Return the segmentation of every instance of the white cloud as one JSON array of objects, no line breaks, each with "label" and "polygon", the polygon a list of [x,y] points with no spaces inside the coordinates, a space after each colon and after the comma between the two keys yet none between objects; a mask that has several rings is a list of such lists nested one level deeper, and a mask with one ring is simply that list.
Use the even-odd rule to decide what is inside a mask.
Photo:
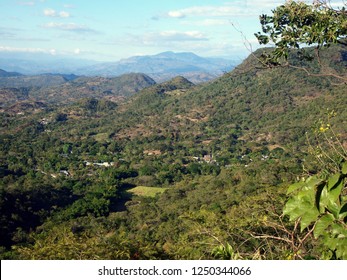
[{"label": "white cloud", "polygon": [[196,6],[190,7],[183,9],[178,10],[174,10],[167,12],[166,16],[170,18],[181,18],[197,16],[204,17],[222,17],[245,16],[252,16],[257,15],[263,11],[264,9],[267,10],[274,8],[279,5],[284,3],[286,0],[258,0],[260,1],[252,0],[248,0],[246,1],[237,1],[226,3],[221,6]]},{"label": "white cloud", "polygon": [[48,8],[43,11],[43,14],[48,17],[55,17],[66,18],[70,17],[70,14],[68,12],[62,11],[58,12],[52,9]]},{"label": "white cloud", "polygon": [[168,17],[177,18],[182,18],[192,16],[211,16],[215,17],[226,16],[230,16],[243,13],[243,9],[241,7],[233,6],[219,6],[221,7],[215,6],[194,6],[196,7],[192,7],[180,10],[170,11],[167,13]]},{"label": "white cloud", "polygon": [[35,2],[31,1],[29,2],[18,2],[17,1],[18,5],[25,6],[34,6],[35,4]]},{"label": "white cloud", "polygon": [[49,52],[51,55],[56,55],[57,53],[58,52],[54,49],[50,49]]},{"label": "white cloud", "polygon": [[22,48],[16,47],[0,46],[0,52],[17,52],[34,53],[43,53],[50,54],[55,53],[56,55],[56,51],[52,49],[49,50],[41,48]]},{"label": "white cloud", "polygon": [[167,31],[147,33],[142,36],[138,36],[130,35],[128,36],[128,40],[132,41],[136,44],[141,45],[141,44],[149,46],[149,45],[156,46],[163,44],[170,46],[170,44],[175,43],[181,42],[204,41],[210,40],[202,32],[196,31],[189,31],[183,32],[172,30]]},{"label": "white cloud", "polygon": [[227,19],[204,19],[206,20],[190,21],[183,22],[181,23],[185,25],[196,26],[202,26],[206,27],[211,26],[225,26],[229,24],[230,26],[230,21]]},{"label": "white cloud", "polygon": [[69,9],[71,9],[75,7],[73,4],[64,4],[63,7]]},{"label": "white cloud", "polygon": [[[281,5],[288,1],[286,0],[248,0],[247,2],[247,6],[252,9],[255,10],[273,9],[280,5]],[[310,3],[313,3],[311,2],[313,1],[309,0]]]},{"label": "white cloud", "polygon": [[87,53],[87,52],[82,51],[78,48],[77,48],[73,50],[61,50],[63,49],[58,50],[55,48],[46,49],[44,48],[23,48],[17,47],[1,46],[0,44],[0,54],[1,52],[10,53],[19,53],[38,54],[46,54],[54,56],[65,55],[70,55],[70,56],[74,55],[79,55]]},{"label": "white cloud", "polygon": [[62,18],[66,18],[70,17],[70,14],[68,12],[62,11],[60,13],[59,11],[59,16]]},{"label": "white cloud", "polygon": [[168,14],[169,17],[176,18],[181,18],[185,17],[185,14],[181,11],[169,11]]},{"label": "white cloud", "polygon": [[158,39],[162,39],[172,41],[204,41],[208,40],[206,36],[202,33],[198,31],[188,31],[184,32],[174,31],[163,31],[158,34]]},{"label": "white cloud", "polygon": [[98,32],[84,25],[80,25],[75,23],[65,23],[51,22],[40,26],[40,27],[51,29],[57,29],[65,31],[77,32],[82,33],[98,33]]},{"label": "white cloud", "polygon": [[135,47],[158,47],[167,49],[171,49],[175,46],[186,44],[199,43],[203,44],[209,41],[209,39],[206,35],[201,32],[197,31],[189,31],[183,32],[172,30],[167,31],[157,32],[151,32],[139,35],[137,34],[128,34],[119,38],[115,38],[104,43],[106,45],[123,45]]},{"label": "white cloud", "polygon": [[56,11],[52,9],[48,8],[49,9],[45,9],[43,13],[44,13],[45,16],[52,17],[56,16]]}]

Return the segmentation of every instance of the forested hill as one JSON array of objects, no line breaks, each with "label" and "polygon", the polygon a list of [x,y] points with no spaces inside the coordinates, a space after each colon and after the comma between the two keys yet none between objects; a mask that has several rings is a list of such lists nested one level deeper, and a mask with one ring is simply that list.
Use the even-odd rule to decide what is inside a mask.
[{"label": "forested hill", "polygon": [[[258,58],[264,50],[259,50],[247,59],[233,71],[214,81],[204,85],[191,88],[187,91],[163,90],[161,85],[150,88],[134,97],[134,101],[129,103],[125,114],[127,119],[131,121],[128,115],[137,115],[136,121],[138,125],[142,123],[146,124],[148,134],[157,135],[160,128],[164,131],[170,130],[179,134],[181,138],[197,136],[208,141],[216,140],[220,141],[222,135],[228,135],[230,131],[236,130],[245,139],[257,139],[259,135],[278,145],[295,143],[319,118],[323,118],[326,110],[333,108],[342,114],[337,119],[342,120],[345,113],[345,104],[344,100],[346,89],[344,84],[338,84],[333,78],[319,74],[319,70],[315,65],[307,64],[299,60],[290,61],[294,65],[304,67],[299,69],[290,67],[266,68],[259,62]],[[330,64],[331,70],[324,69],[324,71],[333,71],[337,74],[345,72],[347,63],[345,54],[346,50],[337,46],[322,53],[322,63]],[[117,134],[128,133],[126,128]],[[304,70],[312,71],[311,77]],[[145,106],[140,107],[139,101],[140,99]],[[134,126],[130,126],[128,130],[132,130]]]},{"label": "forested hill", "polygon": [[[314,61],[309,63],[299,59],[291,60],[289,67],[266,67],[258,60],[265,49],[258,50],[232,71],[214,81],[196,86],[180,76],[162,84],[154,84],[136,93],[124,102],[116,104],[102,95],[85,97],[73,104],[55,106],[14,114],[5,111],[1,113],[0,146],[0,211],[2,258],[49,259],[207,259],[215,258],[284,259],[293,257],[286,242],[272,239],[255,238],[260,235],[272,236],[276,233],[275,225],[290,227],[289,221],[281,216],[287,186],[305,174],[315,174],[320,168],[309,148],[317,145],[317,132],[327,120],[343,146],[347,143],[346,123],[347,117],[346,85],[338,82],[334,76],[346,75],[346,47],[334,46],[322,50],[320,64]],[[310,257],[320,256],[314,239],[301,249]],[[69,98],[70,86],[64,85],[64,98]],[[70,94],[78,94],[83,87]]]},{"label": "forested hill", "polygon": [[19,101],[27,100],[45,102],[56,105],[61,104],[69,104],[77,102],[82,98],[105,98],[114,101],[121,101],[145,88],[155,84],[155,81],[145,74],[135,73],[131,73],[122,75],[118,77],[109,78],[97,77],[79,77],[73,74],[68,75],[56,74],[51,74],[32,76],[6,76],[0,79],[0,106],[6,110],[6,107],[15,105]]}]

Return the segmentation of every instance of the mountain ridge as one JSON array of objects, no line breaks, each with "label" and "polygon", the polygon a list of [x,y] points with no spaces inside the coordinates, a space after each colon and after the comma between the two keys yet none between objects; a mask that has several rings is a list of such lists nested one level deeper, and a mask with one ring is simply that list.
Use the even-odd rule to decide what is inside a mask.
[{"label": "mountain ridge", "polygon": [[2,69],[0,69],[0,77],[12,77],[21,76],[23,75],[17,72],[9,72]]},{"label": "mountain ridge", "polygon": [[[179,75],[184,76],[194,83],[204,82],[215,78],[223,74],[224,71],[230,71],[236,63],[230,60],[211,58],[204,58],[190,52],[177,53],[169,51],[154,55],[138,56],[122,59],[117,62],[111,62],[93,65],[93,66],[77,70],[76,73],[89,76],[93,75],[110,76],[115,76],[130,72],[137,72],[144,73],[152,77],[158,82],[166,81]],[[205,77],[202,76],[204,73]]]}]

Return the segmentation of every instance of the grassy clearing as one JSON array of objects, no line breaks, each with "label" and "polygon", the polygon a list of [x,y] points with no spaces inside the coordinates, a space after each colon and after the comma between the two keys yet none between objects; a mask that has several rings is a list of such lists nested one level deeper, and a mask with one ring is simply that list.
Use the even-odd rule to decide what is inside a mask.
[{"label": "grassy clearing", "polygon": [[97,142],[104,142],[108,140],[109,138],[109,133],[99,133],[95,135],[94,138]]},{"label": "grassy clearing", "polygon": [[133,188],[127,191],[135,195],[149,197],[154,197],[158,194],[162,194],[167,188],[151,187],[142,186],[138,186],[134,188]]}]

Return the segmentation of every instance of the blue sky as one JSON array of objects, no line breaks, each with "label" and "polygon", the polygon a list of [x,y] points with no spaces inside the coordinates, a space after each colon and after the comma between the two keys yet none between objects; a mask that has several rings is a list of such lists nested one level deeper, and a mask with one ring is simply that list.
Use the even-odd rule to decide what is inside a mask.
[{"label": "blue sky", "polygon": [[61,55],[103,61],[113,61],[136,55],[156,54],[164,51],[193,52],[202,56],[210,56],[236,58],[243,58],[249,54],[250,43],[254,51],[258,46],[253,34],[260,30],[258,16],[263,13],[268,13],[278,5],[284,3],[284,0],[229,0],[224,1],[216,0],[141,0],[92,0],[60,0],[0,0],[0,52],[46,53],[56,57]]}]

